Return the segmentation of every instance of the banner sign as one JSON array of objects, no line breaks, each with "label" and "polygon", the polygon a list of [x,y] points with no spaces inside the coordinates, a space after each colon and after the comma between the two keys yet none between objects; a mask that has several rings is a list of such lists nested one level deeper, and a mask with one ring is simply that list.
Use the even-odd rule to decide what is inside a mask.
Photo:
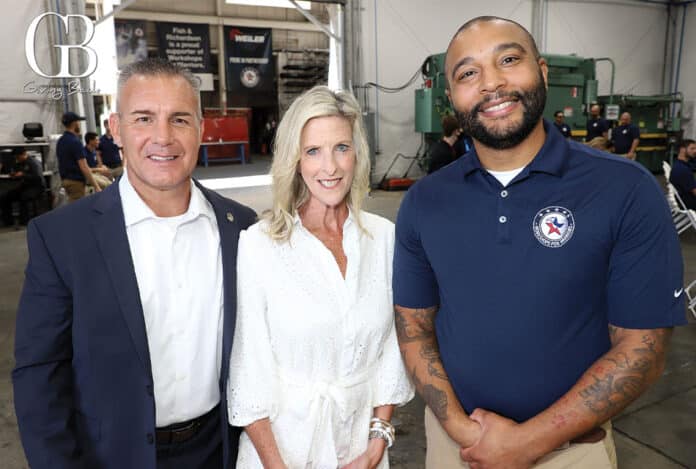
[{"label": "banner sign", "polygon": [[204,24],[196,24],[157,22],[156,26],[160,56],[194,73],[212,73],[210,55],[209,26]]},{"label": "banner sign", "polygon": [[241,93],[252,94],[273,92],[274,68],[273,64],[272,51],[271,29],[265,28],[256,28],[229,26],[225,26],[226,71],[228,91],[235,93]]}]

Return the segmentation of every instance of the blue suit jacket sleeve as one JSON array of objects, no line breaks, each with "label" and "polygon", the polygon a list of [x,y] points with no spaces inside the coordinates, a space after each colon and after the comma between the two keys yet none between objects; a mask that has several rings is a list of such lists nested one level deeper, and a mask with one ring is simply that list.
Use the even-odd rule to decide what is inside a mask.
[{"label": "blue suit jacket sleeve", "polygon": [[48,468],[81,468],[79,441],[76,434],[73,389],[71,326],[72,322],[72,294],[59,273],[38,224],[31,222],[27,231],[29,259],[17,314],[15,349],[16,366],[12,373],[16,413],[22,442],[30,465],[33,469]]}]

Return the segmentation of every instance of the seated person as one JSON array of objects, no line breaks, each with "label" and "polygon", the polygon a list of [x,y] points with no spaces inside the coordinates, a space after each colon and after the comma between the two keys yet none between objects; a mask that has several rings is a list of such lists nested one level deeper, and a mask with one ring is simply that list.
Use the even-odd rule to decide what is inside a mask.
[{"label": "seated person", "polygon": [[453,115],[445,115],[442,119],[443,137],[429,147],[430,162],[428,174],[432,173],[454,161],[459,155],[455,153],[454,145],[458,138],[461,131],[458,120]]},{"label": "seated person", "polygon": [[99,139],[99,143],[97,147],[97,158],[102,160],[100,162],[111,170],[112,179],[114,179],[121,176],[123,172],[123,165],[119,146],[115,143],[109,127],[109,121],[104,119],[103,123],[105,132]]},{"label": "seated person", "polygon": [[85,146],[84,148],[85,158],[95,181],[99,186],[100,189],[104,189],[112,183],[111,170],[101,162],[96,152],[99,142],[97,133],[91,132],[87,132],[85,135]]},{"label": "seated person", "polygon": [[640,132],[639,128],[631,123],[631,114],[627,112],[623,112],[620,117],[619,124],[616,128],[612,129],[611,138],[612,144],[614,148],[614,153],[624,156],[632,160],[636,160],[636,150],[638,146],[640,138]]},{"label": "seated person", "polygon": [[[692,171],[688,164],[689,159],[696,157],[696,141],[688,139],[683,139],[680,144],[678,156],[673,163],[669,180],[671,184],[675,187],[680,197],[688,209],[696,210],[696,182]],[[687,151],[688,147],[692,149],[693,153],[690,157]]]},{"label": "seated person", "polygon": [[25,148],[16,148],[12,151],[17,161],[10,175],[11,178],[20,181],[19,186],[8,191],[0,199],[0,208],[2,212],[2,220],[4,224],[8,226],[13,225],[12,208],[13,202],[18,201],[20,204],[19,220],[21,224],[27,224],[29,220],[29,203],[40,198],[44,191],[45,187],[41,163],[34,158],[29,156]]}]

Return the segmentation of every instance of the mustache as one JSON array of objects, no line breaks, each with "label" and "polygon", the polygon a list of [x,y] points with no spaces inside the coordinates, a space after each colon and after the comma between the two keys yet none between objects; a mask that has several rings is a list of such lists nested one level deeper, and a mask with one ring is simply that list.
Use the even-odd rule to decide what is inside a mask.
[{"label": "mustache", "polygon": [[476,115],[481,111],[483,106],[490,102],[494,100],[508,97],[513,98],[521,102],[524,102],[524,96],[520,92],[516,91],[512,91],[508,92],[498,92],[494,95],[489,95],[487,96],[473,107],[471,113],[472,115]]}]

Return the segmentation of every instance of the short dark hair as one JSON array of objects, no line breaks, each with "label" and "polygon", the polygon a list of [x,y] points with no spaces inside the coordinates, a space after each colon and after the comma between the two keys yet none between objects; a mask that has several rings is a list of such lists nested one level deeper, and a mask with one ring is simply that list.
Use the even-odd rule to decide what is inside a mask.
[{"label": "short dark hair", "polygon": [[560,113],[562,117],[563,115],[564,117],[563,111],[559,110],[558,110],[554,112],[554,117],[558,116]]},{"label": "short dark hair", "polygon": [[536,42],[534,38],[531,34],[525,27],[513,20],[495,16],[488,15],[486,16],[482,16],[476,17],[468,21],[461,26],[460,27],[453,36],[449,44],[462,32],[479,23],[487,22],[500,21],[506,22],[515,25],[524,32],[532,47],[533,56],[538,60],[540,56]]},{"label": "short dark hair", "polygon": [[18,156],[26,152],[27,151],[26,148],[22,147],[14,147],[11,152],[12,155],[17,156]]},{"label": "short dark hair", "polygon": [[443,133],[445,137],[449,137],[453,135],[456,131],[456,130],[460,128],[460,125],[458,121],[453,115],[448,114],[442,117],[441,123],[443,129]]},{"label": "short dark hair", "polygon": [[98,134],[94,132],[90,131],[91,132],[86,132],[84,137],[85,143],[86,144],[87,144],[94,139],[98,138]]},{"label": "short dark hair", "polygon": [[690,145],[692,144],[696,144],[696,140],[690,139],[682,139],[679,146],[681,148],[686,148]]}]

